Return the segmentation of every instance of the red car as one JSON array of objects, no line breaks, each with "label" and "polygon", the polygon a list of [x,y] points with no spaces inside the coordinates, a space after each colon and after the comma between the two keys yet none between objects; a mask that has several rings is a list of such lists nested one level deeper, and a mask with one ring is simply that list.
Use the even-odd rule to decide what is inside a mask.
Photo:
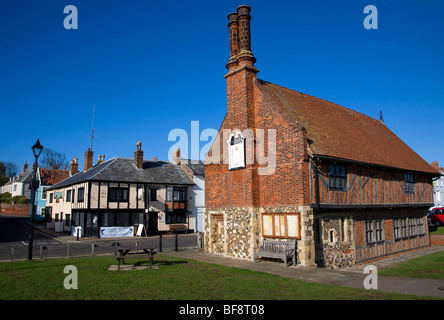
[{"label": "red car", "polygon": [[444,208],[433,208],[430,212],[429,210],[428,218],[430,224],[436,226],[444,226]]}]

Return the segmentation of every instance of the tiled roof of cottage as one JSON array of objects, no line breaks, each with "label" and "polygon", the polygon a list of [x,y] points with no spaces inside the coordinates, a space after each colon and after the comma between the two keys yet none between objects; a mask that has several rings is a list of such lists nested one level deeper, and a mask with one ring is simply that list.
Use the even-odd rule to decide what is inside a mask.
[{"label": "tiled roof of cottage", "polygon": [[288,123],[293,124],[300,128],[304,127],[307,131],[307,135],[313,155],[324,156],[408,170],[431,173],[438,175],[437,171],[399,138],[385,125],[379,121],[360,113],[327,101],[266,82],[259,79],[256,83],[257,88],[263,93],[264,101],[281,114]]},{"label": "tiled roof of cottage", "polygon": [[40,172],[40,184],[44,186],[51,186],[56,184],[68,178],[69,178],[69,170],[49,169],[39,168]]},{"label": "tiled roof of cottage", "polygon": [[181,159],[181,163],[185,165],[196,175],[200,175],[204,176],[205,174],[205,167],[203,162],[199,160]]},{"label": "tiled roof of cottage", "polygon": [[89,181],[100,181],[132,183],[174,184],[175,185],[192,185],[194,184],[181,168],[167,161],[147,160],[143,160],[143,168],[139,169],[135,166],[133,158],[126,158],[116,157],[98,164],[88,170],[80,172],[48,189],[58,189],[67,186]]}]

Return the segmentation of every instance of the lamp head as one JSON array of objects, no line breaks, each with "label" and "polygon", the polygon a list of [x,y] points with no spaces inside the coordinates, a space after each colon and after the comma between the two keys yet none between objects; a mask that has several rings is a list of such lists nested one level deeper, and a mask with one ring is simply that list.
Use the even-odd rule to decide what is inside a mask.
[{"label": "lamp head", "polygon": [[39,138],[33,147],[32,145],[32,149],[34,156],[38,158],[40,155],[43,149],[43,147],[40,143]]}]

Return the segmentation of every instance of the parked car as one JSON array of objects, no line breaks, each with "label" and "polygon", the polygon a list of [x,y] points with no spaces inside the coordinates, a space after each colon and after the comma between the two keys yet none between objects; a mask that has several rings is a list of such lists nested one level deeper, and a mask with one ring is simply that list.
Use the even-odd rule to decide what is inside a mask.
[{"label": "parked car", "polygon": [[444,208],[442,207],[438,208],[434,208],[428,211],[427,215],[428,217],[428,221],[429,225],[440,226],[444,226]]}]

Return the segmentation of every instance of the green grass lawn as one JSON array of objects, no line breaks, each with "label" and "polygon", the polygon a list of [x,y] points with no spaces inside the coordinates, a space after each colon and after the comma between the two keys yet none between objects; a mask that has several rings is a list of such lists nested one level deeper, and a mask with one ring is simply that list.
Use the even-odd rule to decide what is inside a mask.
[{"label": "green grass lawn", "polygon": [[444,235],[444,226],[437,227],[433,226],[431,226],[430,225],[429,230],[430,235]]},{"label": "green grass lawn", "polygon": [[[124,271],[108,271],[108,267],[117,263],[113,257],[103,257],[0,263],[0,300],[33,299],[77,299],[112,300],[116,299],[187,300],[231,300],[320,299],[425,299],[422,297],[388,293],[378,291],[331,286],[284,278],[274,275],[235,268],[203,263],[195,261],[158,255],[155,261],[159,265],[159,269],[151,269]],[[68,275],[63,272],[65,265],[75,265],[78,271],[78,290],[64,288],[64,280]]]},{"label": "green grass lawn", "polygon": [[414,278],[433,279],[437,279],[444,280],[444,250],[436,253],[424,256],[414,259],[386,268],[380,270],[378,274],[382,276],[390,276],[407,277]]}]

